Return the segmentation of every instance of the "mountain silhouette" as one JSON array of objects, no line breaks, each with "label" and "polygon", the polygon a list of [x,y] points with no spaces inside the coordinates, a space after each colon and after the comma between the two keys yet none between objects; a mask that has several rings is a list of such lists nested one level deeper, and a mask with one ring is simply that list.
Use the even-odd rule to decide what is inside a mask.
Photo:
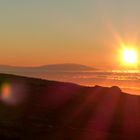
[{"label": "mountain silhouette", "polygon": [[38,71],[40,72],[43,71],[43,72],[47,71],[45,72],[50,71],[87,71],[98,70],[95,68],[83,65],[77,64],[68,63],[66,64],[55,64],[47,65],[32,67],[26,67],[12,66],[4,65],[0,65],[0,72],[26,72],[30,71],[28,72],[34,71],[32,72],[36,71],[34,72]]}]

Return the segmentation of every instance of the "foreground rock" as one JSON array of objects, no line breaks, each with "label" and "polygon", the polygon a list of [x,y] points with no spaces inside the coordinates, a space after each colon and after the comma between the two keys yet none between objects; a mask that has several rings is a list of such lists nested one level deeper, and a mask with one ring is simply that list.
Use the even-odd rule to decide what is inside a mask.
[{"label": "foreground rock", "polygon": [[10,75],[0,74],[1,97],[0,100],[0,139],[27,140],[92,140],[92,139],[97,140],[136,140],[140,139],[140,96],[135,96],[120,92],[122,91],[116,86],[110,88],[97,86],[93,87],[83,87],[75,84],[50,81],[21,77]]}]

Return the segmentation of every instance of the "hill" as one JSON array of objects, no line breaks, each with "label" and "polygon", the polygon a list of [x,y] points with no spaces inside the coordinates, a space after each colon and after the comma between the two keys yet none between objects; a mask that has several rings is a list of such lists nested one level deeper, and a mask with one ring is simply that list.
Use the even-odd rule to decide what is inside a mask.
[{"label": "hill", "polygon": [[56,70],[61,71],[87,71],[98,70],[95,68],[83,65],[77,64],[68,63],[66,64],[56,64],[41,66],[40,69],[54,70],[58,71]]},{"label": "hill", "polygon": [[0,72],[12,72],[10,71],[17,72],[37,72],[35,71],[39,72],[43,71],[43,72],[47,71],[45,72],[50,71],[89,71],[96,70],[96,68],[93,68],[88,66],[77,64],[73,64],[69,63],[67,64],[56,64],[46,65],[34,67],[24,67],[12,66],[4,65],[0,65]]},{"label": "hill", "polygon": [[37,139],[46,140],[93,140],[91,139],[98,140],[136,140],[140,139],[140,96],[136,96],[127,94],[122,92],[118,87],[112,87],[110,88],[97,86],[93,87],[86,87],[70,83],[64,83],[60,82],[29,78],[24,77],[5,74],[0,74],[1,99],[0,106],[0,139],[5,140],[39,140]]}]

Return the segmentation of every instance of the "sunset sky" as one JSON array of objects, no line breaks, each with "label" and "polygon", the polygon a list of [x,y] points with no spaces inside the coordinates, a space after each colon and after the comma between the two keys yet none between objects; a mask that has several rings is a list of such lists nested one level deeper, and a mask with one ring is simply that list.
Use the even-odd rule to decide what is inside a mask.
[{"label": "sunset sky", "polygon": [[56,63],[76,63],[88,65],[93,66],[108,66],[117,65],[119,62],[118,58],[120,47],[119,43],[122,41],[127,44],[131,44],[139,47],[140,41],[140,1],[138,0],[1,0],[0,5],[0,64],[14,65],[23,66],[32,66]]}]

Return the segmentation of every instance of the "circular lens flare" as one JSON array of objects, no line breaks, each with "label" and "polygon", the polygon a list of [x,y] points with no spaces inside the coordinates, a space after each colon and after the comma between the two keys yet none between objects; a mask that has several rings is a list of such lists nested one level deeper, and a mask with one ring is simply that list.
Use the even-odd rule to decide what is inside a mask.
[{"label": "circular lens flare", "polygon": [[0,100],[4,103],[10,105],[16,105],[22,103],[26,97],[27,88],[24,83],[20,82],[22,83],[18,82],[19,83],[15,82],[10,83],[12,82],[3,82],[5,83],[1,84],[0,89]]},{"label": "circular lens flare", "polygon": [[1,98],[4,100],[9,100],[11,97],[12,92],[10,84],[6,83],[5,82],[2,86],[1,93]]}]

